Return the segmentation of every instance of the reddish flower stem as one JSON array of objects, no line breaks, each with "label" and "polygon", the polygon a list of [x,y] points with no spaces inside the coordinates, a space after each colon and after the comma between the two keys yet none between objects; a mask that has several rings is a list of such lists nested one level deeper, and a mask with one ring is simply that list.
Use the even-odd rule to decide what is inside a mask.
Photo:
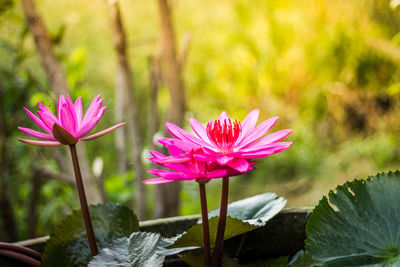
[{"label": "reddish flower stem", "polygon": [[75,144],[69,146],[70,148],[75,175],[77,188],[83,217],[84,222],[88,239],[91,252],[92,256],[98,255],[98,250],[94,233],[91,221],[88,207],[82,178]]},{"label": "reddish flower stem", "polygon": [[41,263],[40,261],[28,255],[23,254],[23,253],[11,250],[4,249],[0,249],[0,256],[2,256],[8,258],[13,259],[19,262],[24,264],[24,266],[40,267]]},{"label": "reddish flower stem", "polygon": [[42,256],[41,253],[38,252],[32,249],[22,246],[4,242],[0,242],[0,249],[3,250],[12,251],[26,255],[39,261],[40,261]]},{"label": "reddish flower stem", "polygon": [[211,254],[210,243],[209,229],[208,216],[207,204],[206,195],[205,184],[199,182],[199,187],[201,203],[202,221],[203,231],[204,251],[204,265],[205,267],[209,267],[210,265],[210,258]]},{"label": "reddish flower stem", "polygon": [[222,186],[221,201],[219,218],[217,234],[215,246],[213,251],[211,267],[216,267],[221,266],[221,263],[223,248],[224,235],[226,223],[227,209],[228,204],[229,184],[229,177],[224,177],[222,181]]},{"label": "reddish flower stem", "polygon": [[17,261],[26,265],[27,266],[39,267],[41,263],[41,255],[40,253],[29,248],[28,248],[21,246],[8,243],[0,242],[0,256],[6,257]]}]

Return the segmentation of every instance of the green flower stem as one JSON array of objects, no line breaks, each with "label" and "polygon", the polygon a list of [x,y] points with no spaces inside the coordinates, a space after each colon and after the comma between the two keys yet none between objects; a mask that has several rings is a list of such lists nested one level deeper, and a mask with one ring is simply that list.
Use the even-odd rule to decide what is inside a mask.
[{"label": "green flower stem", "polygon": [[205,183],[200,183],[199,181],[199,187],[201,203],[202,221],[203,231],[204,251],[204,265],[205,267],[209,267],[210,265],[210,258],[211,254],[210,243],[209,229],[208,216],[207,203],[206,196]]},{"label": "green flower stem", "polygon": [[88,207],[82,178],[75,144],[71,144],[73,145],[69,145],[71,153],[74,170],[76,181],[77,188],[83,217],[84,222],[88,239],[91,252],[92,256],[98,255],[98,250],[94,233],[91,221]]},{"label": "green flower stem", "polygon": [[224,235],[226,223],[227,209],[228,204],[229,184],[229,177],[224,177],[222,181],[222,186],[221,201],[219,218],[217,234],[215,246],[213,252],[212,258],[212,262],[211,266],[216,267],[221,266],[221,263],[223,248]]}]

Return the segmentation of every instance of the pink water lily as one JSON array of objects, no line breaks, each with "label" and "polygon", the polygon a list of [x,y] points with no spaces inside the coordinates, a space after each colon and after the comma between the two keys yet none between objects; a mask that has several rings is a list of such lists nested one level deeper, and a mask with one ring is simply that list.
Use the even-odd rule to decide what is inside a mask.
[{"label": "pink water lily", "polygon": [[[152,162],[172,170],[161,170],[157,169],[148,171],[150,173],[159,177],[148,180],[142,182],[146,184],[155,184],[166,183],[175,181],[194,180],[203,183],[213,179],[243,174],[229,167],[220,166],[215,162],[198,160],[195,155],[198,153],[203,153],[203,149],[199,148],[188,153],[184,153],[181,149],[173,145],[167,147],[171,155],[172,156],[166,156],[156,151],[149,151],[154,157],[149,159]],[[255,162],[249,162],[250,168]]]},{"label": "pink water lily", "polygon": [[62,144],[59,139],[56,138],[54,132],[54,124],[60,126],[70,135],[72,140],[76,143],[80,140],[89,140],[97,138],[110,132],[126,124],[127,123],[120,123],[109,128],[89,136],[86,136],[97,124],[103,115],[107,107],[101,107],[104,99],[100,99],[101,93],[94,98],[85,115],[83,117],[81,98],[80,97],[73,103],[69,95],[66,97],[62,95],[59,98],[57,108],[57,117],[50,111],[48,107],[38,102],[40,110],[37,112],[37,116],[33,113],[24,107],[24,109],[28,116],[47,133],[36,131],[32,129],[21,127],[17,128],[26,134],[46,141],[33,140],[18,138],[19,141],[32,145],[45,146],[58,146]]},{"label": "pink water lily", "polygon": [[190,119],[191,126],[197,137],[171,123],[165,124],[168,130],[175,138],[165,138],[158,141],[165,145],[175,145],[185,152],[189,152],[194,147],[202,147],[205,153],[197,153],[196,157],[204,161],[215,161],[222,166],[227,166],[239,172],[246,172],[252,167],[248,159],[262,158],[282,151],[290,147],[293,142],[279,142],[290,134],[294,130],[288,129],[283,130],[264,136],[274,125],[277,121],[279,117],[273,117],[264,121],[255,128],[259,115],[259,110],[252,110],[241,123],[236,120],[232,120],[225,111],[221,113],[218,120],[213,121],[209,121],[206,127],[193,118]]}]

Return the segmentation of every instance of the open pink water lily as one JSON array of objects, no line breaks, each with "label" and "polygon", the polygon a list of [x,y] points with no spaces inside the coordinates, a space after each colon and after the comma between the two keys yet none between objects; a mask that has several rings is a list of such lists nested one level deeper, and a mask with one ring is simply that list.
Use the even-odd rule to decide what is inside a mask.
[{"label": "open pink water lily", "polygon": [[279,117],[273,117],[264,121],[255,128],[259,115],[259,110],[252,110],[241,123],[235,119],[233,122],[225,111],[221,113],[218,120],[213,121],[209,121],[206,127],[193,118],[190,119],[191,126],[197,137],[171,123],[166,124],[167,130],[176,138],[164,138],[159,140],[160,143],[167,146],[172,145],[179,147],[183,152],[188,152],[195,147],[202,147],[205,153],[196,153],[196,158],[205,161],[215,161],[222,166],[227,166],[239,172],[247,172],[251,167],[248,159],[262,158],[282,151],[290,147],[293,142],[279,142],[290,134],[294,130],[290,129],[286,129],[264,136],[273,126],[277,121]]},{"label": "open pink water lily", "polygon": [[46,133],[36,131],[28,128],[20,127],[17,128],[26,134],[46,141],[33,140],[18,138],[19,141],[32,145],[45,146],[58,146],[62,144],[59,139],[56,138],[53,132],[54,126],[55,124],[59,126],[72,136],[73,141],[86,140],[94,139],[106,134],[127,123],[120,123],[109,128],[89,136],[86,136],[97,124],[103,115],[107,107],[101,107],[104,99],[100,99],[101,93],[94,98],[85,115],[83,117],[81,98],[80,97],[73,103],[69,95],[66,97],[62,95],[59,98],[57,108],[57,117],[50,111],[48,107],[38,102],[40,110],[37,112],[37,116],[24,107],[24,109],[30,118],[43,129]]},{"label": "open pink water lily", "polygon": [[[198,160],[195,155],[198,153],[203,153],[202,147],[194,150],[193,150],[188,153],[184,153],[181,149],[173,145],[167,146],[171,156],[166,156],[156,151],[149,151],[154,157],[150,159],[152,162],[172,170],[161,170],[157,169],[148,171],[148,172],[159,177],[143,181],[146,184],[158,184],[171,182],[175,181],[194,180],[201,183],[205,183],[212,179],[235,176],[243,173],[226,166],[220,166],[215,162]],[[249,162],[250,170],[255,162]]]}]

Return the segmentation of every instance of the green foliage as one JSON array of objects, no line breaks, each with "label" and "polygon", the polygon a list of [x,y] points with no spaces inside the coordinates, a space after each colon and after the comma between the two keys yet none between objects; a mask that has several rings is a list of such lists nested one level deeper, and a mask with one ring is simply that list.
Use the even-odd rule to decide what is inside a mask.
[{"label": "green foliage", "polygon": [[304,266],[311,267],[317,265],[317,261],[316,263],[312,258],[310,254],[306,253],[305,252],[304,250],[300,250],[294,255],[288,264],[289,266],[298,267],[306,267]]},{"label": "green foliage", "polygon": [[137,267],[158,266],[162,266],[165,257],[171,255],[177,254],[183,250],[192,249],[190,248],[180,248],[168,249],[167,247],[173,243],[173,241],[169,239],[161,237],[158,233],[137,232],[132,234],[129,238],[126,237],[115,240],[110,246],[100,251],[98,255],[93,258],[88,265],[89,267],[106,266],[133,266]]},{"label": "green foliage", "polygon": [[13,0],[0,0],[0,15],[2,15],[2,13],[7,11],[13,6],[14,2]]},{"label": "green foliage", "polygon": [[[56,228],[47,243],[45,249],[42,259],[42,266],[86,266],[90,260],[91,256],[88,242],[81,212],[77,211],[63,220]],[[131,210],[124,206],[110,203],[102,205],[90,206],[89,209],[96,238],[99,249],[106,248],[113,242],[119,238],[129,236],[131,233],[139,230],[138,220]]]},{"label": "green foliage", "polygon": [[[287,266],[288,257],[282,257],[273,259],[263,260],[257,260],[249,262],[242,264],[237,261],[237,259],[230,258],[229,256],[224,254],[222,260],[222,267],[282,267]],[[180,258],[191,267],[204,267],[204,258],[202,249],[198,249],[198,250],[181,255],[180,254]],[[309,266],[307,265],[303,265],[302,267]]]},{"label": "green foliage", "polygon": [[[286,200],[277,196],[273,193],[266,193],[234,202],[228,205],[227,219],[224,240],[228,239],[233,237],[258,228],[265,225],[267,221],[280,212],[286,204]],[[194,246],[203,247],[204,244],[203,239],[202,225],[200,222],[189,229],[189,230],[181,235],[171,247],[175,247]],[[209,213],[210,247],[213,248],[215,244],[216,237],[218,226],[218,218],[219,210],[214,210]]]},{"label": "green foliage", "polygon": [[[177,241],[170,247],[173,248],[191,246],[203,247],[204,244],[203,239],[203,231],[202,224],[196,224],[189,229],[178,238]],[[251,224],[229,216],[227,216],[225,233],[224,240],[225,240],[252,230],[259,228],[259,226],[251,225]],[[212,249],[215,245],[215,243],[218,226],[218,217],[213,217],[209,219],[210,241],[210,245]]]},{"label": "green foliage", "polygon": [[400,264],[400,231],[399,227],[400,221],[400,215],[397,203],[400,203],[400,171],[384,173],[363,180],[355,180],[338,187],[321,200],[314,210],[308,221],[306,229],[307,234],[306,249],[313,259],[324,264],[324,266],[354,266],[378,264],[388,266],[396,266]]},{"label": "green foliage", "polygon": [[[188,253],[181,255],[180,258],[187,264],[192,267],[204,267],[204,257],[202,249],[198,249],[198,250]],[[238,267],[242,266],[235,260],[224,254],[222,257],[221,266],[224,267]]]},{"label": "green foliage", "polygon": [[[282,197],[278,197],[275,193],[265,193],[258,195],[254,196],[230,203],[228,206],[227,216],[228,215],[233,218],[235,218],[248,223],[252,225],[263,226],[272,218],[282,210],[286,204],[286,200]],[[209,218],[219,215],[219,209],[209,212]]]},{"label": "green foliage", "polygon": [[[234,202],[228,205],[228,208],[224,238],[226,240],[239,235],[256,229],[265,225],[268,221],[282,210],[286,204],[286,200],[273,193],[265,193]],[[176,241],[169,247],[173,248],[191,246],[203,248],[204,244],[203,237],[203,232],[202,223],[193,226],[180,236],[178,236]],[[218,226],[218,218],[219,210],[214,210],[209,213],[210,247],[213,248],[215,244]],[[202,262],[203,254],[202,248],[193,252],[186,253],[181,257],[184,261],[192,266],[199,266],[199,262]],[[225,266],[235,266],[238,264],[228,259],[227,257]]]},{"label": "green foliage", "polygon": [[132,190],[132,186],[129,186],[130,178],[134,176],[132,171],[130,171],[126,173],[121,175],[114,175],[110,176],[105,179],[105,187],[108,194],[108,197],[110,201],[115,202],[125,203],[134,198],[134,191]]}]

